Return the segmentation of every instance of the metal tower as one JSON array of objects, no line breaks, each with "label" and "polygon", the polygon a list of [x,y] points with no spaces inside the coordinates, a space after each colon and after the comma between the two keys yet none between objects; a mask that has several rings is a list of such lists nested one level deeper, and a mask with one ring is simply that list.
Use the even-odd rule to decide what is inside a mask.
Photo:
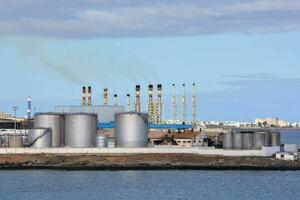
[{"label": "metal tower", "polygon": [[196,123],[197,117],[197,99],[196,90],[196,86],[194,82],[193,84],[193,90],[192,99],[193,113],[192,112],[193,118],[193,125],[197,124]]},{"label": "metal tower", "polygon": [[148,119],[149,123],[156,123],[157,110],[157,106],[155,105],[158,105],[154,102],[153,101],[153,85],[149,85],[148,88]]},{"label": "metal tower", "polygon": [[185,123],[186,121],[186,115],[187,117],[186,108],[186,92],[185,85],[183,82],[183,88],[182,103],[182,122]]},{"label": "metal tower", "polygon": [[177,114],[177,106],[176,97],[175,88],[175,84],[172,84],[172,106],[173,110],[172,114],[173,118],[173,123],[175,123]]}]

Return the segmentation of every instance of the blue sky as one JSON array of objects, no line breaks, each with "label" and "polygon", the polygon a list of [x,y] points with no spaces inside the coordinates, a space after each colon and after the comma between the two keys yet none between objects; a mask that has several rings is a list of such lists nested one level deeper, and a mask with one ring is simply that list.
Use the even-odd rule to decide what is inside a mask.
[{"label": "blue sky", "polygon": [[[181,94],[181,83],[187,83],[189,93],[193,82],[198,83],[199,119],[208,120],[242,120],[253,121],[255,117],[277,117],[292,121],[299,121],[300,105],[300,82],[299,69],[300,36],[299,32],[300,12],[300,2],[291,0],[282,0],[241,1],[237,0],[219,1],[170,1],[133,1],[104,0],[90,1],[74,1],[62,0],[59,4],[49,0],[27,0],[21,1],[10,0],[0,3],[0,45],[1,83],[0,110],[11,112],[12,106],[16,104],[20,107],[19,114],[25,115],[27,95],[32,96],[34,104],[38,111],[50,111],[55,105],[80,104],[80,90],[82,85],[92,85],[94,89],[95,103],[101,103],[102,87],[109,87],[110,93],[119,93],[120,103],[124,102],[126,92],[133,94],[135,84],[141,84],[145,97],[148,84],[162,83],[164,88],[165,118],[170,117],[170,88],[172,83],[177,84],[177,94]],[[178,115],[180,119],[180,107]]]}]

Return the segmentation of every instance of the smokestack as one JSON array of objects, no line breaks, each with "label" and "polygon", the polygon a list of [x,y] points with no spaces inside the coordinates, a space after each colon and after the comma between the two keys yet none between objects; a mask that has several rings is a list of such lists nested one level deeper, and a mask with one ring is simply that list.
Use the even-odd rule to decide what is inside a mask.
[{"label": "smokestack", "polygon": [[183,82],[183,89],[182,104],[182,115],[183,119],[182,117],[182,122],[185,123],[186,119],[186,114],[187,116],[186,111],[186,92],[185,85]]},{"label": "smokestack", "polygon": [[82,88],[82,104],[83,106],[86,105],[86,88],[84,85]]},{"label": "smokestack", "polygon": [[172,100],[173,114],[172,112],[173,116],[173,123],[175,123],[177,114],[177,109],[176,100],[175,85],[176,84],[172,84]]},{"label": "smokestack", "polygon": [[148,88],[148,105],[150,105],[153,101],[153,85],[149,85]]},{"label": "smokestack", "polygon": [[192,98],[193,112],[193,122],[194,126],[196,124],[197,112],[197,105],[196,90],[196,85],[197,84],[193,83],[193,93]]},{"label": "smokestack", "polygon": [[158,109],[157,116],[158,114],[157,119],[157,123],[161,123],[162,121],[162,86],[163,85],[159,84],[157,86],[157,96],[158,100],[157,98]]},{"label": "smokestack", "polygon": [[118,102],[117,101],[117,94],[114,94],[114,106],[117,106]]},{"label": "smokestack", "polygon": [[109,96],[108,92],[108,88],[104,88],[103,93],[103,99],[104,105],[108,105],[108,94]]},{"label": "smokestack", "polygon": [[130,94],[127,94],[126,99],[126,112],[130,112],[131,108],[130,107]]},{"label": "smokestack", "polygon": [[30,96],[29,96],[27,100],[28,105],[27,106],[27,118],[30,119],[31,119],[32,107],[31,109],[32,101],[32,100]]},{"label": "smokestack", "polygon": [[153,85],[149,85],[148,88],[148,122],[150,123],[154,123],[156,118],[155,107],[155,106],[153,102]]},{"label": "smokestack", "polygon": [[92,104],[92,90],[90,85],[88,88],[88,106],[91,106]]},{"label": "smokestack", "polygon": [[140,112],[141,111],[140,98],[140,85],[136,85],[135,96],[135,107],[134,111],[136,112]]}]

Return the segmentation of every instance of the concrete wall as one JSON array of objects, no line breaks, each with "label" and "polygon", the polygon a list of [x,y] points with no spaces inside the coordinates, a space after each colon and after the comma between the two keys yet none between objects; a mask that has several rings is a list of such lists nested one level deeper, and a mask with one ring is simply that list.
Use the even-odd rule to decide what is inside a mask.
[{"label": "concrete wall", "polygon": [[40,149],[30,148],[0,148],[0,154],[39,154],[43,153],[48,154],[151,154],[155,153],[160,154],[193,154],[218,156],[266,156],[262,150],[228,150],[209,148],[189,148],[175,147],[177,148],[169,147],[156,147],[152,148],[44,148]]}]

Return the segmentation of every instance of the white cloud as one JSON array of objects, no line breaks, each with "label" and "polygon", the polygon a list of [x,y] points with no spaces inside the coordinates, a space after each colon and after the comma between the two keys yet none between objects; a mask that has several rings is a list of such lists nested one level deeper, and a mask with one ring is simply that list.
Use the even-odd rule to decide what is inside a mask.
[{"label": "white cloud", "polygon": [[245,1],[239,0],[215,1],[215,3],[204,1],[188,0],[184,1],[176,0],[171,1],[167,0],[163,1],[154,0],[150,3],[146,1],[116,0],[80,1],[62,0],[58,3],[50,0],[25,0],[18,3],[14,0],[9,0],[6,4],[0,3],[0,34],[21,35],[38,35],[56,37],[97,37],[110,36],[114,37],[133,36],[188,35],[231,32],[268,32],[299,31],[300,14],[300,2],[295,0],[249,0]]}]

